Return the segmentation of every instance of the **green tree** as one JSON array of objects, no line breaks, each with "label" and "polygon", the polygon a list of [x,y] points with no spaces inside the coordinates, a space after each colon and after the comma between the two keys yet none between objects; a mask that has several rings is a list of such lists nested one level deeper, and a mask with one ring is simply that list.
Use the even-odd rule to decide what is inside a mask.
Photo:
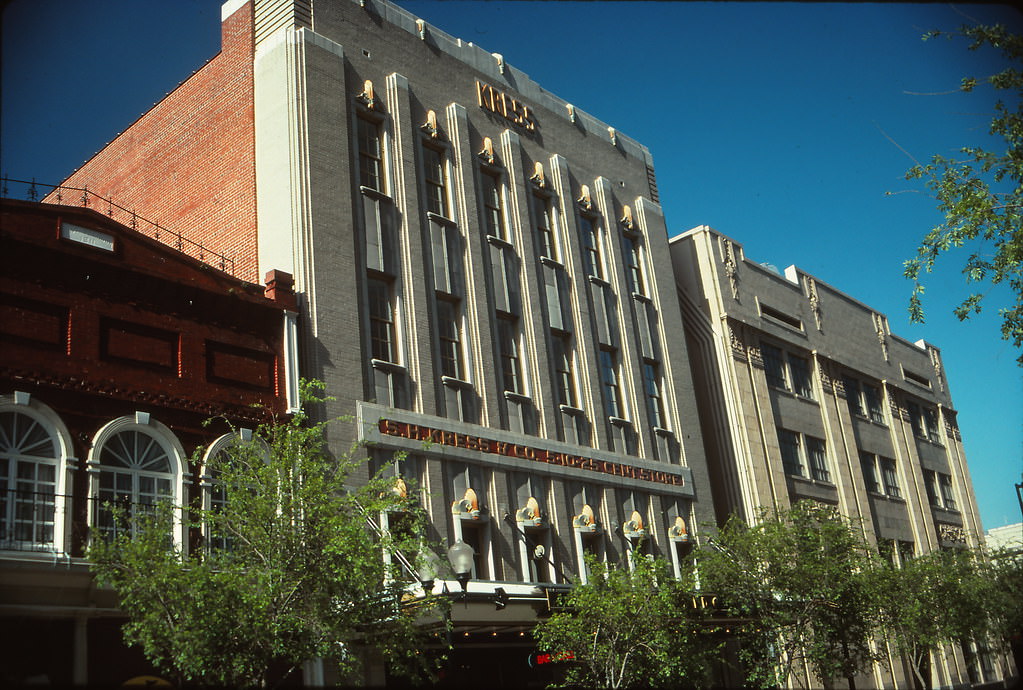
[{"label": "green tree", "polygon": [[828,685],[838,678],[847,678],[850,689],[855,686],[854,678],[877,658],[870,646],[876,621],[869,606],[864,606],[870,592],[870,563],[867,547],[857,531],[830,507],[803,500],[788,510],[772,514],[764,511],[751,526],[733,516],[710,543],[697,554],[704,590],[718,594],[731,615],[753,621],[739,629],[740,657],[751,685],[785,685],[790,678],[798,683],[802,664],[807,663],[819,681]]},{"label": "green tree", "polygon": [[[970,92],[983,83],[1006,96],[997,102],[990,128],[991,135],[1004,141],[1004,151],[991,151],[975,146],[961,148],[957,157],[934,155],[929,163],[915,165],[906,174],[907,179],[922,179],[937,201],[944,220],[923,238],[915,257],[905,262],[905,276],[915,282],[909,308],[912,321],[922,322],[924,318],[922,273],[929,273],[940,255],[951,250],[967,247],[969,252],[962,270],[968,283],[1008,284],[1014,301],[1000,309],[1002,337],[1020,349],[1023,345],[1023,184],[1023,37],[1010,33],[1003,25],[989,26],[965,26],[951,33],[931,32],[924,36],[925,40],[942,35],[970,40],[969,49],[994,48],[1005,58],[1006,67],[993,75],[962,78],[960,91]],[[981,311],[984,295],[982,291],[970,294],[953,312],[961,321]],[[1017,360],[1023,365],[1023,354]]]},{"label": "green tree", "polygon": [[961,641],[986,638],[990,630],[990,606],[992,602],[992,583],[973,551],[964,550],[937,550],[904,561],[900,567],[884,566],[875,569],[876,599],[881,615],[879,629],[896,650],[908,659],[920,687],[931,688],[930,658],[932,653],[945,644],[957,644]]},{"label": "green tree", "polygon": [[991,594],[992,632],[1005,640],[1023,634],[1023,552],[1007,549],[992,553],[985,567],[984,577],[991,585]]},{"label": "green tree", "polygon": [[682,579],[675,579],[666,560],[638,557],[631,569],[628,564],[608,565],[591,558],[586,561],[592,576],[588,583],[575,585],[564,597],[550,617],[539,622],[534,632],[539,649],[555,655],[573,654],[575,660],[567,668],[562,685],[605,688],[706,687],[714,653],[720,646],[715,638],[700,628],[701,611],[692,606],[693,570],[687,565]]},{"label": "green tree", "polygon": [[991,553],[984,576],[991,586],[989,609],[991,613],[992,636],[1013,654],[1018,669],[1023,669],[1023,553],[1017,548],[1001,550]]},{"label": "green tree", "polygon": [[[394,483],[378,477],[355,489],[347,479],[360,462],[353,455],[331,458],[324,445],[326,423],[314,423],[301,411],[287,421],[260,427],[255,441],[236,443],[212,459],[208,472],[216,478],[217,505],[206,508],[189,507],[193,529],[206,534],[206,547],[184,552],[170,540],[176,511],[165,502],[146,512],[118,511],[119,531],[111,540],[94,539],[88,554],[99,582],[116,590],[128,621],[122,630],[127,644],[138,645],[156,667],[181,682],[225,686],[263,686],[274,676],[278,680],[306,660],[321,658],[336,665],[341,678],[358,671],[362,649],[376,650],[395,671],[416,672],[428,667],[415,619],[425,611],[402,605],[405,593],[401,574],[385,560],[384,553],[411,553],[419,544],[415,528],[398,535],[378,534],[368,528],[366,518],[397,509],[422,522],[421,511],[393,491]],[[313,395],[320,386],[306,384],[307,404],[321,402]]]}]

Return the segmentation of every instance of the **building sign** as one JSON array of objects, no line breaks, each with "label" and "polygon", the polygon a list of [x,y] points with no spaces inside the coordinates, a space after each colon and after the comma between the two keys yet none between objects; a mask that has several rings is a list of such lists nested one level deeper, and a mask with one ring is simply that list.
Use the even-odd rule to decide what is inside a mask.
[{"label": "building sign", "polygon": [[555,451],[502,441],[430,427],[387,419],[379,419],[379,430],[381,434],[471,450],[497,455],[524,459],[532,461],[599,472],[610,475],[677,486],[682,486],[686,483],[681,475]]},{"label": "building sign", "polygon": [[479,106],[493,113],[501,116],[529,132],[535,131],[536,123],[531,112],[527,106],[492,86],[476,79],[477,98]]}]

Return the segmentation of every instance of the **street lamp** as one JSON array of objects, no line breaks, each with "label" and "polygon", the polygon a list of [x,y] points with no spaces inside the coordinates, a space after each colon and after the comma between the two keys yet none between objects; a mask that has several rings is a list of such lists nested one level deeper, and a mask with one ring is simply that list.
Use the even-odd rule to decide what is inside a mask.
[{"label": "street lamp", "polygon": [[416,571],[425,595],[432,593],[435,579],[439,571],[440,560],[434,551],[424,545],[420,550],[417,559],[417,564]]},{"label": "street lamp", "polygon": [[448,559],[454,571],[456,579],[459,583],[462,589],[463,595],[467,592],[467,587],[473,563],[475,552],[471,545],[467,544],[461,540],[457,540],[455,544],[450,547],[448,551]]}]

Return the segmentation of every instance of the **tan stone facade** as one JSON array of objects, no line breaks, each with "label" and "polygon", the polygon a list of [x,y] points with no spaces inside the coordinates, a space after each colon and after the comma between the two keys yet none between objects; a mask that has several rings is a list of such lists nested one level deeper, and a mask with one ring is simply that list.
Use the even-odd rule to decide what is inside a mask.
[{"label": "tan stone facade", "polygon": [[[982,545],[981,525],[951,396],[938,348],[921,340],[913,344],[891,333],[885,316],[791,265],[784,272],[746,258],[741,244],[703,225],[671,239],[670,245],[696,383],[718,520],[734,513],[753,520],[760,509],[782,509],[803,498],[833,505],[863,527],[865,538],[897,559],[943,547]],[[934,661],[935,683],[945,686],[968,682],[968,669],[960,649],[948,649]],[[863,685],[870,687],[909,687],[910,681],[900,662],[894,658],[887,668],[879,665]]]}]

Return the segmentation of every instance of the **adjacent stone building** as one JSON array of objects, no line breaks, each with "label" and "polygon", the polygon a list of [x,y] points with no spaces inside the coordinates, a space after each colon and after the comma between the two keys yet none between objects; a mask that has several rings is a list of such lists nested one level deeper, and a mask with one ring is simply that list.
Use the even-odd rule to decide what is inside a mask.
[{"label": "adjacent stone building", "polygon": [[[784,272],[748,259],[738,242],[703,225],[671,239],[671,251],[694,376],[717,516],[720,521],[732,513],[756,521],[760,509],[783,509],[804,498],[832,505],[863,527],[866,538],[896,562],[934,549],[981,545],[983,532],[940,351],[925,341],[911,343],[890,332],[886,316],[791,265]],[[946,650],[934,664],[935,684],[953,686],[971,679],[966,659],[975,659],[971,648]],[[883,665],[862,681],[866,687],[905,687],[913,681],[899,659],[892,659],[893,677]],[[987,664],[974,682],[992,681],[1010,675]]]}]

